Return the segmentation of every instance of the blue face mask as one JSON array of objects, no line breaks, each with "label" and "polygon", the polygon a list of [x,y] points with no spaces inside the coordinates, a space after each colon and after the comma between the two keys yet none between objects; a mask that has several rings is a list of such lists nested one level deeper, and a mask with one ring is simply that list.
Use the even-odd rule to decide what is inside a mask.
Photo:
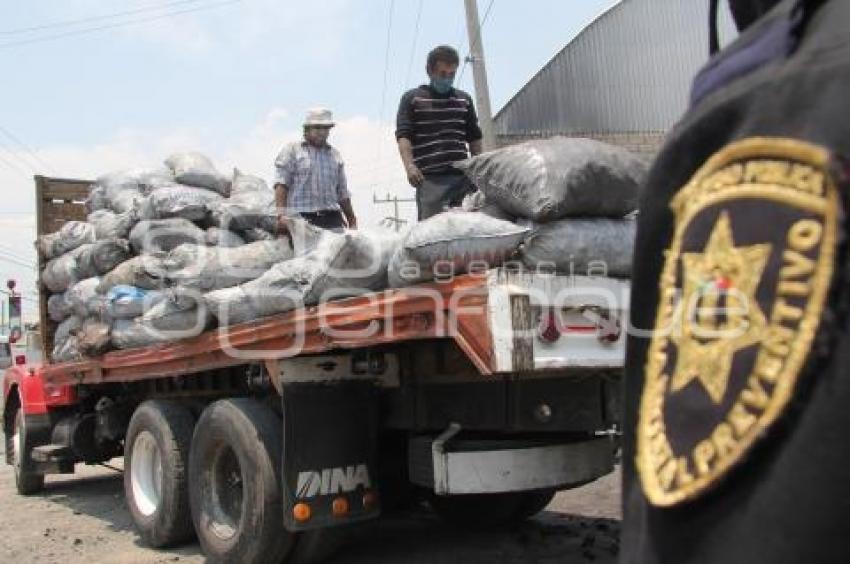
[{"label": "blue face mask", "polygon": [[445,94],[450,91],[453,85],[454,77],[450,77],[446,78],[431,78],[431,84],[432,88],[437,92],[441,94]]}]

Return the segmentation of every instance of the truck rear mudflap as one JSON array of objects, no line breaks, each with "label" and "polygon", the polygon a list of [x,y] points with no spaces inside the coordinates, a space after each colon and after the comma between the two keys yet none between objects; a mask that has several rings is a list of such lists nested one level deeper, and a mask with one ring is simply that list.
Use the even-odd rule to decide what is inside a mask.
[{"label": "truck rear mudflap", "polygon": [[283,454],[284,506],[284,526],[291,531],[302,531],[336,526],[374,518],[380,514],[377,477],[378,389],[373,381],[336,381],[324,383],[300,382],[285,385],[282,393],[284,436]]}]

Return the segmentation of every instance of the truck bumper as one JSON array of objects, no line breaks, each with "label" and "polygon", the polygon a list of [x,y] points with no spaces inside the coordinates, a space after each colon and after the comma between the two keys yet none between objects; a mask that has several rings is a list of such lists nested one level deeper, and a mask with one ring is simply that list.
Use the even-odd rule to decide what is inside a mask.
[{"label": "truck bumper", "polygon": [[468,440],[452,441],[450,437],[460,429],[451,427],[439,437],[417,437],[410,442],[409,455],[410,478],[413,483],[432,489],[438,495],[450,495],[512,492],[552,488],[560,489],[594,480],[611,472],[614,464],[614,445],[609,436],[578,442],[521,446],[512,446],[504,441]]}]

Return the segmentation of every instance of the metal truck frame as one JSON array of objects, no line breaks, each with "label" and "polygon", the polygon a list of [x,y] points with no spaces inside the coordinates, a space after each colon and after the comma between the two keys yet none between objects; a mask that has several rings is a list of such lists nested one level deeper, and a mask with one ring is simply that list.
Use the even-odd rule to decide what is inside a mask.
[{"label": "metal truck frame", "polygon": [[[507,267],[422,285],[329,302],[248,323],[229,326],[166,345],[112,352],[84,362],[30,364],[9,368],[2,379],[7,462],[14,467],[18,492],[29,495],[42,489],[47,473],[73,473],[75,463],[101,463],[123,454],[125,496],[138,532],[146,543],[157,548],[179,544],[196,534],[207,557],[214,562],[310,562],[333,548],[337,540],[383,512],[425,496],[439,516],[469,527],[520,520],[540,511],[558,490],[587,483],[613,470],[629,295],[628,282],[604,277],[568,276],[524,271]],[[79,219],[88,182],[37,177],[39,233],[54,231],[65,219]],[[47,354],[53,342],[42,296],[42,328]]]}]

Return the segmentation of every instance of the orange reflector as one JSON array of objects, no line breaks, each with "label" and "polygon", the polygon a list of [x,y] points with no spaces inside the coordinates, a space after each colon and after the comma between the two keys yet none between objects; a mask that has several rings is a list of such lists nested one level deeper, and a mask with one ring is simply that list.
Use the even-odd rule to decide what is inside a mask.
[{"label": "orange reflector", "polygon": [[297,503],[293,508],[293,515],[296,521],[300,522],[304,522],[308,521],[311,517],[312,512],[310,506],[305,503]]},{"label": "orange reflector", "polygon": [[339,497],[333,500],[332,507],[332,514],[336,517],[342,517],[348,514],[350,507],[349,503],[347,499],[343,497]]},{"label": "orange reflector", "polygon": [[377,505],[378,498],[376,492],[370,491],[363,495],[362,503],[365,509],[370,509]]}]

